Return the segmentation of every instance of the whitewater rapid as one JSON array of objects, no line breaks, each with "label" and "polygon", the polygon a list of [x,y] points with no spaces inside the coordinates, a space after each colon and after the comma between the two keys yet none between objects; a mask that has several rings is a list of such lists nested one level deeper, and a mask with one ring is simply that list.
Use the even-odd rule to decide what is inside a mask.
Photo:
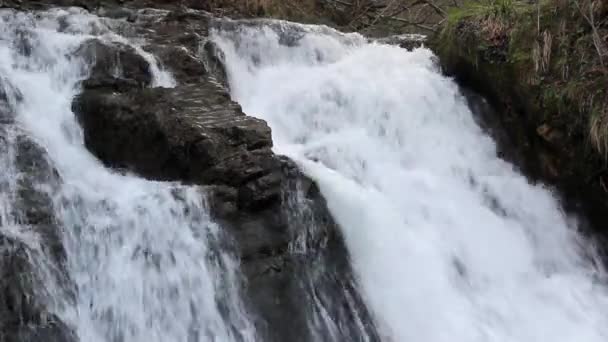
[{"label": "whitewater rapid", "polygon": [[242,105],[246,113],[267,120],[272,129],[276,152],[290,156],[319,184],[333,214],[341,226],[364,298],[373,312],[385,341],[466,342],[599,342],[608,340],[608,297],[603,269],[593,265],[594,250],[577,233],[577,221],[566,216],[552,192],[541,185],[532,185],[513,166],[497,157],[495,144],[478,125],[454,82],[440,74],[432,52],[422,47],[410,52],[393,46],[371,43],[357,34],[344,35],[325,28],[268,21],[215,30],[213,39],[224,52],[232,97]]},{"label": "whitewater rapid", "polygon": [[[78,94],[80,81],[86,78],[90,65],[74,52],[88,39],[96,38],[106,42],[119,42],[131,45],[150,63],[155,86],[171,87],[175,84],[171,75],[161,69],[152,56],[146,53],[136,44],[114,33],[112,28],[120,22],[98,18],[82,10],[73,8],[34,13],[0,10],[0,73],[4,86],[16,89],[9,101],[15,108],[17,124],[14,134],[25,134],[44,147],[62,179],[61,191],[49,193],[54,197],[55,215],[60,223],[63,242],[66,249],[68,278],[75,286],[74,297],[59,292],[51,293],[52,301],[48,308],[74,329],[79,340],[88,342],[249,341],[255,341],[255,331],[243,306],[238,290],[240,282],[237,262],[233,256],[217,247],[223,231],[210,219],[203,195],[198,189],[177,184],[153,182],[107,170],[84,148],[82,132],[71,110],[72,99]],[[10,205],[10,193],[3,191],[0,201],[3,209]],[[18,175],[9,169],[3,171],[6,178],[17,179]]]},{"label": "whitewater rapid", "polygon": [[[273,129],[276,152],[290,156],[319,184],[331,210],[342,229],[360,290],[376,321],[383,341],[474,342],[596,342],[608,340],[608,299],[603,268],[593,264],[594,250],[577,234],[577,220],[567,217],[549,189],[531,184],[513,166],[497,157],[494,143],[477,124],[453,81],[440,75],[431,52],[425,48],[409,51],[373,42],[355,34],[344,35],[327,28],[263,20],[216,31],[213,38],[224,53],[232,95],[249,114],[267,120]],[[90,67],[76,52],[88,38],[129,44],[150,63],[155,86],[175,87],[174,78],[135,42],[114,33],[121,22],[99,18],[80,9],[58,9],[30,14],[0,9],[0,80],[17,119],[5,138],[13,145],[17,136],[25,135],[43,147],[62,180],[58,190],[42,188],[52,196],[66,254],[66,280],[75,291],[64,291],[50,278],[46,283],[49,310],[72,327],[81,342],[260,341],[239,292],[241,277],[236,257],[221,248],[224,231],[211,219],[201,189],[173,183],[154,182],[106,169],[85,149],[81,130],[70,107]],[[0,153],[0,229],[36,248],[36,237],[10,215],[20,175],[14,166],[15,150]],[[369,336],[345,336],[344,324],[363,325],[355,313],[348,313],[354,322],[334,321],[322,303],[313,303],[316,314],[309,323],[315,338],[325,341],[375,340]],[[319,302],[326,296],[312,277],[305,283]],[[37,267],[45,268],[50,261],[35,260]],[[40,268],[42,277],[52,273]],[[34,250],[34,259],[43,256]]]}]

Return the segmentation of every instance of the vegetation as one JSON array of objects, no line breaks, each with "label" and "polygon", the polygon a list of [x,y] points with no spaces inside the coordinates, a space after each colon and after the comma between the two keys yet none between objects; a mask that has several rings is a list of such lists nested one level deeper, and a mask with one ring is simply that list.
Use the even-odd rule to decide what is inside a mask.
[{"label": "vegetation", "polygon": [[213,9],[222,9],[225,14],[247,16],[262,16],[316,23],[323,23],[337,27],[344,31],[375,32],[386,34],[391,33],[422,32],[427,33],[436,32],[443,23],[447,15],[445,8],[457,5],[460,0],[208,0],[208,8]]},{"label": "vegetation", "polygon": [[[466,2],[462,7],[449,10],[447,23],[441,33],[438,46],[442,54],[462,57],[477,65],[481,63],[497,65],[501,70],[493,69],[498,80],[507,79],[516,83],[508,86],[522,88],[535,102],[534,110],[545,113],[544,120],[549,122],[558,121],[569,124],[571,130],[581,125],[586,126],[588,139],[597,151],[605,156],[608,152],[608,5],[602,0],[540,0],[536,3],[512,0]],[[463,46],[462,41],[468,42]]]},{"label": "vegetation", "polygon": [[249,17],[269,17],[311,23],[325,23],[330,24],[330,14],[323,10],[317,0],[207,0],[207,6],[209,10],[214,10],[220,14],[236,17],[242,16]]}]

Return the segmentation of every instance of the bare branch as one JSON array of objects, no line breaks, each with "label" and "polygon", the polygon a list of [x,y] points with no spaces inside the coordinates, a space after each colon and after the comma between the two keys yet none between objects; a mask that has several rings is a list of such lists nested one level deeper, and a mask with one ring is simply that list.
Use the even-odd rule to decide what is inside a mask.
[{"label": "bare branch", "polygon": [[427,4],[436,11],[436,12],[444,17],[447,17],[447,12],[443,9],[438,6],[431,0],[417,0],[416,2],[412,3],[411,7],[412,7],[418,4]]},{"label": "bare branch", "polygon": [[594,45],[598,54],[600,63],[602,67],[605,67],[604,58],[608,53],[608,48],[605,42],[601,37],[599,33],[598,27],[595,22],[594,13],[594,9],[597,3],[596,1],[589,1],[589,12],[587,15],[578,1],[575,1],[575,4],[580,13],[590,26],[592,30],[592,36]]},{"label": "bare branch", "polygon": [[428,31],[435,32],[437,31],[436,28],[429,26],[413,22],[411,22],[406,19],[404,19],[396,17],[385,17],[382,19],[386,19],[403,23],[417,27]]},{"label": "bare branch", "polygon": [[[371,0],[321,0],[333,8],[348,13],[349,21],[347,25],[353,29],[368,28],[377,25],[382,22],[393,22],[411,26],[427,31],[436,32],[438,26],[445,22],[445,18],[447,18],[447,11],[436,3],[437,0],[387,0],[383,1]],[[450,0],[457,6],[459,0]]]}]

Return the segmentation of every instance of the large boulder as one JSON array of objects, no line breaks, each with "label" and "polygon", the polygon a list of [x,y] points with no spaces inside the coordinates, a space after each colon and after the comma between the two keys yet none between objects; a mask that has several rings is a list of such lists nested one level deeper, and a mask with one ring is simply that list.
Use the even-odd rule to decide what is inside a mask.
[{"label": "large boulder", "polygon": [[[301,173],[293,162],[272,152],[271,130],[264,121],[245,115],[239,105],[232,101],[226,87],[218,81],[222,79],[221,54],[211,43],[204,45],[202,51],[194,51],[206,38],[189,36],[196,27],[189,18],[196,18],[196,12],[168,14],[165,24],[157,29],[144,22],[149,51],[171,53],[172,49],[178,49],[205,62],[205,68],[195,72],[186,71],[191,67],[168,60],[166,66],[177,76],[178,84],[175,88],[142,88],[134,82],[123,82],[122,77],[101,76],[94,72],[91,77],[109,80],[110,84],[92,87],[85,80],[82,93],[74,99],[73,108],[82,126],[86,147],[108,167],[137,174],[152,180],[174,181],[203,186],[213,218],[223,227],[233,243],[241,262],[246,281],[244,285],[245,300],[251,309],[259,335],[266,341],[317,341],[331,335],[330,329],[338,329],[339,335],[349,340],[378,340],[371,318],[357,293],[349,263],[349,258],[340,233],[316,184]],[[178,40],[177,36],[193,38],[172,48],[169,42]],[[330,328],[323,315],[329,315],[336,327]],[[297,249],[298,241],[307,248]],[[122,58],[123,63],[136,58]],[[107,70],[93,66],[93,70]],[[111,82],[121,83],[114,87]]]},{"label": "large boulder", "polygon": [[423,47],[427,40],[427,38],[425,35],[417,34],[404,34],[400,35],[393,35],[385,37],[378,39],[370,39],[371,42],[375,42],[383,44],[393,45],[398,46],[409,51],[411,51],[417,48]]},{"label": "large boulder", "polygon": [[116,42],[103,42],[97,39],[91,39],[83,44],[75,53],[75,56],[83,59],[92,66],[89,77],[85,81],[83,85],[86,88],[109,88],[116,91],[123,89],[129,89],[133,87],[145,88],[152,84],[152,76],[149,71],[150,67],[148,62],[130,46]]},{"label": "large boulder", "polygon": [[74,108],[83,127],[86,146],[108,166],[131,171],[155,180],[179,180],[187,183],[229,185],[240,189],[239,197],[254,197],[246,193],[252,188],[265,185],[259,184],[261,177],[263,183],[273,183],[272,173],[277,170],[278,163],[271,151],[272,141],[269,127],[263,121],[244,115],[239,105],[231,101],[227,93],[212,83],[200,83],[195,85],[180,86],[173,88],[151,88],[123,93],[103,91],[85,91],[74,101]]}]

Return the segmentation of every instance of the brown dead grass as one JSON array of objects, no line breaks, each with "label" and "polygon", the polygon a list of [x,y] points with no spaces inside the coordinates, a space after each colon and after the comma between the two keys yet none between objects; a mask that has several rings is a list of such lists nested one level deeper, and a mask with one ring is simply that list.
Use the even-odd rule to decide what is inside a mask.
[{"label": "brown dead grass", "polygon": [[607,136],[608,128],[608,111],[605,107],[604,112],[599,115],[592,116],[590,123],[590,139],[596,149],[606,159],[608,159],[608,134]]},{"label": "brown dead grass", "polygon": [[228,15],[250,17],[267,17],[290,20],[310,22],[315,19],[320,19],[320,15],[317,4],[315,0],[208,0],[210,10],[224,13]]}]

